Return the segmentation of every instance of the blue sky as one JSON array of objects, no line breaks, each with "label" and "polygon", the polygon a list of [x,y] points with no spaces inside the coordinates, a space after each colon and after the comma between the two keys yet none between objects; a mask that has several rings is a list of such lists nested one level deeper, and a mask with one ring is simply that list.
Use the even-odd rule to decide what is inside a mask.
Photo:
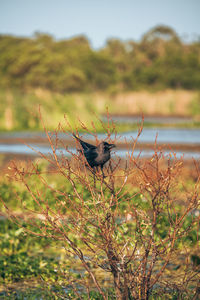
[{"label": "blue sky", "polygon": [[0,0],[0,34],[11,34],[19,36],[32,36],[34,32],[38,31],[48,33],[59,39],[66,39],[81,34],[85,34],[95,49],[103,46],[108,38],[115,37],[124,40],[132,39],[137,41],[141,39],[142,35],[154,26],[162,24],[172,27],[180,36],[186,40],[193,40],[200,36],[200,0],[70,0]]}]

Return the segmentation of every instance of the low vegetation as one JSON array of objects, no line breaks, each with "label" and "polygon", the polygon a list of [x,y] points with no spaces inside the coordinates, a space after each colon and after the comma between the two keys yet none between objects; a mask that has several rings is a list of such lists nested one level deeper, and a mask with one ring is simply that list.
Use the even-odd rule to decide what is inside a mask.
[{"label": "low vegetation", "polygon": [[[53,139],[45,129],[52,151],[52,156],[41,155],[42,160],[25,163],[12,162],[8,170],[8,179],[2,183],[1,195],[3,212],[13,223],[4,220],[1,231],[2,241],[0,245],[4,258],[1,262],[0,277],[3,284],[35,279],[35,294],[45,295],[44,298],[85,299],[197,299],[199,292],[200,271],[199,244],[199,166],[195,161],[189,171],[184,168],[184,162],[177,159],[174,153],[166,156],[155,146],[153,157],[145,160],[134,156],[134,149],[143,128],[140,128],[134,146],[129,152],[125,162],[115,156],[105,169],[106,179],[99,171],[95,174],[85,162],[81,153],[74,154],[69,151],[70,158],[56,152],[58,143],[56,131]],[[108,121],[107,126],[103,125],[107,135],[107,140],[111,142],[110,135],[115,132],[115,127]],[[7,295],[12,292],[11,285],[7,285],[7,289],[2,289],[2,295]],[[82,124],[86,133],[88,128]],[[19,290],[18,297],[23,292]]]},{"label": "low vegetation", "polygon": [[[79,126],[79,130],[82,130],[78,118],[86,124],[89,129],[92,129],[92,120],[97,116],[102,119],[102,115],[106,115],[106,107],[111,114],[124,115],[141,115],[143,111],[144,115],[178,116],[183,117],[182,123],[168,125],[191,127],[199,127],[200,121],[200,94],[196,91],[172,90],[167,90],[154,92],[146,91],[140,91],[121,93],[114,95],[109,94],[105,92],[97,93],[78,93],[62,94],[40,89],[35,89],[30,91],[24,92],[17,90],[0,90],[0,131],[6,131],[37,130],[42,131],[42,127],[39,118],[38,110],[40,105],[42,110],[45,121],[49,129],[55,129],[60,121],[64,120],[63,115],[66,114],[71,125],[75,127]],[[119,131],[137,129],[137,124],[132,124],[116,122],[116,126]],[[102,127],[96,121],[96,131],[102,131]],[[191,123],[185,123],[184,117],[191,118]],[[144,126],[156,125],[144,123]]]}]

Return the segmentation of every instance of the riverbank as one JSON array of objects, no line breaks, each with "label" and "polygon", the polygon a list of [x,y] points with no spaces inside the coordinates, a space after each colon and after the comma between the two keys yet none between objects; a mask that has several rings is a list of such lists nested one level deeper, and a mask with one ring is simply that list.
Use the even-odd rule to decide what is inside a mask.
[{"label": "riverbank", "polygon": [[[176,90],[150,91],[132,91],[120,93],[103,92],[62,94],[56,93],[41,89],[35,89],[22,93],[15,91],[0,91],[0,103],[1,107],[0,130],[2,131],[7,130],[11,131],[22,130],[42,130],[42,126],[39,111],[39,107],[46,127],[50,129],[56,128],[60,122],[64,124],[64,128],[68,126],[64,118],[64,114],[72,127],[82,129],[79,120],[84,123],[92,130],[92,122],[99,123],[96,127],[97,131],[102,131],[102,126],[97,120],[107,113],[108,109],[111,119],[115,115],[119,115],[127,118],[136,115],[140,117],[144,113],[145,119],[152,118],[156,124],[155,117],[166,118],[179,117],[183,118],[183,125],[189,125],[188,120],[192,120],[190,126],[198,126],[200,123],[200,95],[198,91]],[[128,128],[126,123],[126,127],[116,123],[117,129]],[[166,123],[171,124],[170,119]]]}]

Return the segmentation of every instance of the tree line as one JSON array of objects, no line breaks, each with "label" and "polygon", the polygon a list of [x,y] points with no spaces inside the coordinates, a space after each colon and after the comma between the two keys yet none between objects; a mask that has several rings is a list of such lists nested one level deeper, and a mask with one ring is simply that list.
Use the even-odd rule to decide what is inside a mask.
[{"label": "tree line", "polygon": [[7,35],[0,35],[0,88],[17,88],[23,90],[39,87],[62,93],[69,92],[83,92],[101,90],[107,90],[111,92],[134,90],[151,87],[160,89],[165,88],[173,88],[196,89],[200,88],[200,41],[185,43],[180,39],[174,30],[166,26],[157,26],[146,33],[139,42],[131,40],[127,41],[122,41],[119,39],[109,39],[103,48],[94,50],[85,36],[79,36],[65,40],[55,40],[51,35],[40,33],[35,33],[33,37],[29,38],[19,37]]}]

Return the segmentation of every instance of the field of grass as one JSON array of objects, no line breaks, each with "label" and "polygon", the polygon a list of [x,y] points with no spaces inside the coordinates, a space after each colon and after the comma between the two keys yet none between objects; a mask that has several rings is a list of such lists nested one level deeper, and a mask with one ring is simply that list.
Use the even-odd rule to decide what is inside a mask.
[{"label": "field of grass", "polygon": [[[91,122],[95,120],[95,114],[98,118],[108,110],[110,114],[129,115],[137,114],[154,115],[177,115],[185,117],[189,116],[193,118],[194,124],[198,125],[200,116],[200,95],[198,91],[168,90],[154,92],[148,91],[140,91],[114,94],[102,93],[78,94],[66,94],[52,93],[46,90],[38,89],[22,93],[16,90],[0,91],[0,131],[21,130],[42,130],[42,125],[39,119],[39,105],[46,125],[50,129],[56,128],[60,121],[66,128],[67,124],[64,120],[64,114],[71,125],[81,127],[78,118],[92,129]],[[95,124],[97,131],[101,129]],[[125,129],[130,128],[130,125],[126,125]],[[124,125],[120,128],[124,129]]]}]

